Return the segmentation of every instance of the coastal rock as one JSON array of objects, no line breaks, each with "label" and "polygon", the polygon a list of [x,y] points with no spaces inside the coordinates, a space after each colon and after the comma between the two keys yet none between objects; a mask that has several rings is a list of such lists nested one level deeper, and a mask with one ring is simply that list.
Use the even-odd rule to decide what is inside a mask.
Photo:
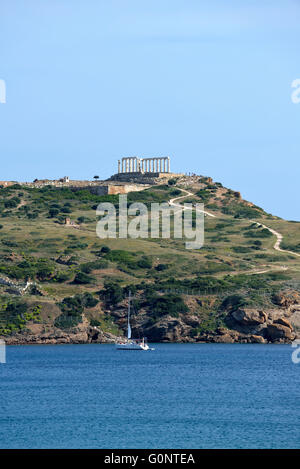
[{"label": "coastal rock", "polygon": [[265,338],[261,336],[257,335],[251,335],[250,338],[250,342],[253,343],[265,343],[267,342]]},{"label": "coastal rock", "polygon": [[179,319],[168,316],[166,316],[150,327],[146,329],[145,333],[149,340],[153,342],[174,342],[191,341],[193,340],[189,337],[189,333],[192,327],[186,325],[184,322]]},{"label": "coastal rock", "polygon": [[262,324],[266,322],[267,318],[267,317],[266,313],[262,311],[245,308],[243,309],[239,309],[235,311],[232,312],[232,317],[239,323],[243,325],[249,326]]},{"label": "coastal rock", "polygon": [[271,341],[275,341],[279,339],[289,340],[293,340],[295,336],[290,327],[277,323],[272,323],[274,324],[269,324],[267,328],[267,334],[269,338]]},{"label": "coastal rock", "polygon": [[273,302],[279,306],[280,306],[284,308],[288,308],[293,305],[300,304],[300,294],[298,291],[292,290],[288,290],[286,291],[282,291],[278,293],[273,296]]},{"label": "coastal rock", "polygon": [[280,324],[289,328],[292,330],[293,330],[293,327],[291,323],[286,318],[282,317],[281,317],[277,319],[272,323],[275,324]]},{"label": "coastal rock", "polygon": [[217,343],[234,343],[235,341],[233,337],[229,334],[221,334],[223,335],[218,335],[212,338],[212,342]]}]

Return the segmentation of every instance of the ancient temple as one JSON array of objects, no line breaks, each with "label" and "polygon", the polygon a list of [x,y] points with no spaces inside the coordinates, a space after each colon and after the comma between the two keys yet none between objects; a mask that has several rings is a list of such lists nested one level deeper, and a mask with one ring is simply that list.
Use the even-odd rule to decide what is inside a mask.
[{"label": "ancient temple", "polygon": [[118,174],[131,173],[139,173],[143,174],[148,173],[170,173],[170,157],[145,158],[131,157],[125,157],[118,161]]}]

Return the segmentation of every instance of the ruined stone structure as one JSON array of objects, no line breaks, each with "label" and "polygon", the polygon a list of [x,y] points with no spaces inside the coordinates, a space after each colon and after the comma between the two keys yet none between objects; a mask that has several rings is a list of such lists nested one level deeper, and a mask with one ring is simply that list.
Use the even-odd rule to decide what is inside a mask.
[{"label": "ruined stone structure", "polygon": [[140,174],[149,173],[170,173],[170,157],[146,158],[126,157],[118,161],[118,174],[131,173],[142,173]]}]

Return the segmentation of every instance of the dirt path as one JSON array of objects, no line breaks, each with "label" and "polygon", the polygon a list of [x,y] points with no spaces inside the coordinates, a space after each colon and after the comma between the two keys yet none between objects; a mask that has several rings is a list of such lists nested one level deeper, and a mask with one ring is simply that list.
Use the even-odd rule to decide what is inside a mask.
[{"label": "dirt path", "polygon": [[[274,235],[277,237],[276,241],[273,247],[276,251],[280,251],[281,252],[286,253],[300,257],[300,254],[292,251],[285,250],[280,248],[280,245],[283,239],[283,235],[282,234],[267,226],[261,223],[257,222],[253,220],[248,220],[252,223],[256,223],[259,226],[264,228],[268,230]],[[171,206],[180,207],[184,207],[180,204],[174,202],[185,198],[189,196],[194,196],[196,195],[184,189],[180,188],[179,188],[181,191],[186,193],[186,195],[180,196],[169,200],[169,205]],[[209,212],[200,210],[202,212],[206,215],[215,218],[217,216]],[[183,209],[187,209],[192,210],[192,207],[186,207]],[[282,268],[282,269],[287,270],[287,268],[283,267]],[[260,273],[264,273],[268,271],[262,271],[264,272],[258,272]]]},{"label": "dirt path", "polygon": [[285,250],[280,248],[281,243],[283,239],[283,235],[282,234],[267,226],[263,224],[252,220],[251,222],[256,223],[257,226],[264,228],[268,230],[274,235],[277,237],[276,241],[273,247],[276,251],[280,251],[281,252],[290,254],[300,257],[300,254],[292,251]]},{"label": "dirt path", "polygon": [[[184,189],[182,189],[180,188],[181,191],[186,193],[186,195],[180,196],[169,200],[169,205],[172,206],[183,208],[184,210],[189,209],[187,210],[192,210],[192,207],[184,207],[180,204],[173,203],[175,202],[173,201],[177,201],[180,199],[185,198],[189,196],[194,196],[194,194]],[[213,214],[209,212],[203,210],[197,209],[197,211],[199,211],[203,213],[208,216],[215,218],[216,216]]]}]

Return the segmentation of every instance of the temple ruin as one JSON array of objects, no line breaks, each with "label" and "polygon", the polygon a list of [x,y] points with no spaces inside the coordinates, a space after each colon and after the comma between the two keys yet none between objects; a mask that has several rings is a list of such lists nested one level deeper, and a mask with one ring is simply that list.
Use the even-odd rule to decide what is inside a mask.
[{"label": "temple ruin", "polygon": [[148,173],[170,173],[170,157],[147,158],[129,157],[125,157],[118,161],[118,174],[135,173],[139,173],[143,174]]}]

